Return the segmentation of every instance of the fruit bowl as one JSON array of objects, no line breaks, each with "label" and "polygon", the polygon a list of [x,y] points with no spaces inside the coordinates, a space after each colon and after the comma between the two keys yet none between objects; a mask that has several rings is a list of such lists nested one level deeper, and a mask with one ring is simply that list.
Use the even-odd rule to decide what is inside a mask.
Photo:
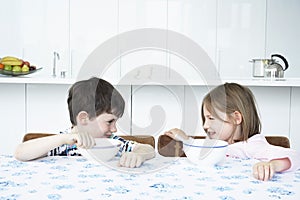
[{"label": "fruit bowl", "polygon": [[183,149],[189,161],[190,161],[195,164],[204,166],[205,167],[210,167],[216,165],[223,163],[222,162],[225,158],[228,145],[228,143],[224,141],[215,139],[195,139],[191,142],[187,143],[183,143]]},{"label": "fruit bowl", "polygon": [[11,71],[0,69],[0,74],[8,76],[21,76],[31,74],[36,72],[42,69],[43,68],[37,68],[37,69],[24,72],[20,71],[20,72]]},{"label": "fruit bowl", "polygon": [[121,143],[120,141],[114,139],[106,138],[95,138],[96,145],[92,148],[91,149],[87,149],[79,148],[79,150],[82,156],[88,159],[90,159],[99,162],[105,162],[110,160],[115,157],[119,150]]}]

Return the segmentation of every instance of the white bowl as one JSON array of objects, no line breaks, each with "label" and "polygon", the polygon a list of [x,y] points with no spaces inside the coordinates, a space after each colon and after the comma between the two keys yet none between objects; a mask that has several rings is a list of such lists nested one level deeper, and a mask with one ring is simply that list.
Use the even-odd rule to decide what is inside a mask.
[{"label": "white bowl", "polygon": [[225,141],[214,139],[195,139],[191,142],[187,143],[183,143],[183,149],[187,157],[192,163],[201,165],[205,167],[205,166],[209,166],[209,167],[214,165],[221,164],[224,160],[226,156],[227,146],[228,148],[228,143]]},{"label": "white bowl", "polygon": [[110,160],[115,157],[119,150],[121,143],[122,142],[114,139],[106,138],[95,138],[96,145],[92,148],[90,149],[86,149],[80,148],[79,150],[82,156],[86,157],[85,158],[94,160],[100,162],[105,162]]}]

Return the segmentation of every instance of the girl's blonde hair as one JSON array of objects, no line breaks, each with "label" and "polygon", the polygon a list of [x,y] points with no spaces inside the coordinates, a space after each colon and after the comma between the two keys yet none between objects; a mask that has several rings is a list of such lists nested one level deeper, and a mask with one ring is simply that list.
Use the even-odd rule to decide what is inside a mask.
[{"label": "girl's blonde hair", "polygon": [[231,115],[236,111],[240,112],[242,117],[241,127],[241,131],[242,135],[240,140],[245,141],[252,136],[256,134],[260,134],[261,130],[261,124],[259,116],[257,111],[256,102],[253,94],[249,88],[240,85],[236,83],[226,83],[217,87],[211,91],[204,97],[201,108],[201,113],[203,126],[205,122],[205,117],[203,111],[204,104],[209,112],[215,117],[222,120],[217,114],[217,110],[227,114],[226,115],[231,119],[232,119]]}]

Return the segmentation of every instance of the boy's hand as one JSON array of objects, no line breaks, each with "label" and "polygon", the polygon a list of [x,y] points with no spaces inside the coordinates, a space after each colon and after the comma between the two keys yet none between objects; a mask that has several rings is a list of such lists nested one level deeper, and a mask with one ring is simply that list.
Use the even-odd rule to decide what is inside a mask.
[{"label": "boy's hand", "polygon": [[175,129],[172,129],[164,133],[166,135],[167,135],[172,138],[176,140],[182,141],[184,140],[188,140],[189,138],[183,131],[177,128],[173,128]]},{"label": "boy's hand", "polygon": [[145,160],[144,156],[142,154],[133,152],[124,152],[121,157],[119,162],[120,166],[125,167],[135,168],[136,167],[140,167],[141,165]]},{"label": "boy's hand", "polygon": [[120,166],[124,167],[128,167],[132,168],[136,167],[140,167],[141,165],[144,161],[152,158],[155,157],[155,151],[153,147],[151,145],[147,144],[142,144],[138,143],[131,152],[124,152],[121,157],[119,162]]},{"label": "boy's hand", "polygon": [[69,144],[76,144],[77,147],[84,148],[88,149],[93,147],[94,145],[95,147],[95,140],[93,136],[92,136],[87,132],[81,132],[77,130],[72,130],[71,137],[68,143]]}]

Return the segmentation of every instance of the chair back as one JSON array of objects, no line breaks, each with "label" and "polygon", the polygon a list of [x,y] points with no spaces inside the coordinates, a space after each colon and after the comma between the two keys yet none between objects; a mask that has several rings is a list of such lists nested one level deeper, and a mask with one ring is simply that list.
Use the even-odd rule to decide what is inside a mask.
[{"label": "chair back", "polygon": [[[132,136],[126,135],[123,136],[124,135],[120,136],[126,140],[130,140],[138,142],[139,143],[152,145],[151,146],[154,148],[155,148],[155,140],[153,136],[147,135],[136,135]],[[23,138],[23,142],[33,139],[44,137],[55,135],[56,134],[50,133],[26,133]]]},{"label": "chair back", "polygon": [[[158,150],[159,154],[168,157],[186,157],[186,156],[182,149],[183,145],[181,141],[177,141],[166,135],[160,135],[158,139]],[[265,136],[268,142],[269,143],[276,146],[281,146],[286,148],[290,148],[290,143],[288,138],[284,136]],[[192,138],[199,139],[203,139],[206,137],[204,136],[191,136]]]}]

